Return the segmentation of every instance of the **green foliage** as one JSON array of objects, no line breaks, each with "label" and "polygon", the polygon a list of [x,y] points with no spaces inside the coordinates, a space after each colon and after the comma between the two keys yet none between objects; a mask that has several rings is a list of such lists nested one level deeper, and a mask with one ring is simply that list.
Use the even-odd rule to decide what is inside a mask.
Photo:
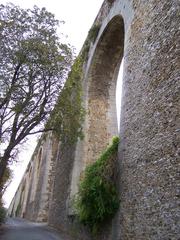
[{"label": "green foliage", "polygon": [[6,218],[6,209],[4,207],[0,206],[0,224],[4,223]]},{"label": "green foliage", "polygon": [[0,225],[5,222],[6,216],[6,210],[3,206],[1,199],[0,200]]},{"label": "green foliage", "polygon": [[18,149],[20,144],[25,142],[28,135],[44,131],[44,126],[48,120],[61,91],[71,66],[73,58],[73,52],[70,46],[62,42],[57,31],[60,22],[56,20],[53,14],[49,12],[44,8],[41,9],[35,6],[31,9],[23,9],[8,2],[6,5],[0,4],[0,47],[1,51],[0,58],[0,118],[0,143],[2,143],[2,153],[0,157],[0,183],[2,180],[4,172],[9,163],[14,160],[18,153]]},{"label": "green foliage", "polygon": [[8,181],[12,178],[12,172],[10,168],[8,167],[7,167],[3,175],[3,178],[1,184],[0,182],[0,186],[5,186]]},{"label": "green foliage", "polygon": [[78,57],[73,65],[72,69],[57,102],[49,120],[47,124],[47,128],[49,127],[54,129],[55,134],[63,143],[67,143],[71,144],[76,142],[78,138],[83,138],[82,127],[82,123],[84,119],[85,112],[82,103],[82,73],[83,61],[82,57]]},{"label": "green foliage", "polygon": [[2,190],[1,194],[0,195],[0,196],[3,195],[10,183],[12,178],[12,172],[10,168],[8,167],[7,167],[4,172],[2,180],[0,183],[0,187]]},{"label": "green foliage", "polygon": [[88,53],[90,48],[91,43],[94,43],[96,39],[100,29],[100,25],[93,25],[90,30],[89,29],[88,35],[83,47],[82,54],[83,59],[86,61],[88,57]]},{"label": "green foliage", "polygon": [[90,42],[87,40],[86,40],[83,46],[82,55],[84,60],[87,61],[88,59],[88,55],[90,48]]},{"label": "green foliage", "polygon": [[83,139],[82,127],[83,119],[84,121],[85,112],[84,108],[82,104],[82,82],[83,64],[87,59],[88,54],[91,42],[94,42],[98,34],[100,27],[99,25],[94,25],[90,30],[82,51],[79,57],[78,57],[73,65],[70,73],[63,89],[59,97],[54,109],[48,122],[45,127],[54,129],[55,135],[60,139],[62,143],[67,143],[71,144],[76,142],[78,138]]},{"label": "green foliage", "polygon": [[90,227],[91,231],[95,233],[99,230],[100,226],[107,220],[113,216],[117,210],[119,206],[119,200],[115,185],[113,176],[114,176],[115,161],[117,157],[118,146],[119,142],[119,137],[113,138],[113,142],[100,157],[96,162],[87,166],[84,172],[82,179],[80,180],[79,191],[75,197],[74,204],[75,209],[80,222]]},{"label": "green foliage", "polygon": [[89,31],[88,34],[88,38],[90,41],[94,43],[96,39],[100,29],[100,25],[93,25]]},{"label": "green foliage", "polygon": [[51,115],[46,125],[47,130],[48,128],[53,129],[55,134],[59,139],[62,143],[66,143],[72,144],[76,142],[78,138],[83,139],[82,124],[84,120],[85,112],[82,102],[82,84],[83,64],[87,59],[88,54],[91,42],[94,42],[98,34],[100,27],[99,25],[94,25],[90,30],[86,41],[82,51],[79,57],[78,56],[73,65],[67,80],[61,92],[57,102]]},{"label": "green foliage", "polygon": [[12,176],[12,172],[10,168],[8,167],[7,167],[3,175],[2,181],[0,181],[0,190],[1,188],[0,197],[0,225],[5,222],[6,214],[6,210],[3,205],[2,197],[4,193],[5,192],[7,187],[9,186]]}]

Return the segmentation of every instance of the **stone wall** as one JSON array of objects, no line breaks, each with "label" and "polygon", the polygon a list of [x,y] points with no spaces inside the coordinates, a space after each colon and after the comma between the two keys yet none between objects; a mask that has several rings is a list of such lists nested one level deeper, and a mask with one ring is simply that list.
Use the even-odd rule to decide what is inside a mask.
[{"label": "stone wall", "polygon": [[[111,6],[105,1],[94,24],[100,24],[101,27],[95,43],[91,45],[88,61],[85,68],[84,87],[84,100],[87,112],[84,127],[85,137],[80,149],[82,153],[79,160],[82,170],[86,164],[95,160],[114,134],[116,125],[113,110],[115,95],[115,83],[117,76],[117,71],[123,55],[124,59],[124,72],[120,132],[121,142],[119,150],[119,178],[118,182],[121,201],[121,208],[112,223],[112,230],[109,234],[109,239],[178,239],[178,228],[177,185],[179,130],[178,126],[179,116],[179,87],[177,49],[178,51],[178,19],[177,12],[178,6],[177,1],[115,1]],[[97,239],[108,239],[107,232]]]},{"label": "stone wall", "polygon": [[[179,150],[179,117],[180,80],[178,74],[179,63],[178,58],[178,10],[180,6],[176,0],[167,1],[151,0],[147,1],[141,0],[105,0],[95,20],[94,25],[99,25],[100,29],[95,41],[91,43],[87,61],[84,64],[84,77],[82,81],[83,91],[83,101],[86,111],[86,117],[83,127],[85,138],[72,146],[60,144],[53,138],[49,137],[37,147],[37,153],[43,145],[41,168],[38,171],[38,154],[34,155],[32,159],[32,177],[28,176],[28,197],[24,192],[24,198],[28,204],[24,216],[30,219],[38,221],[48,221],[48,224],[60,230],[70,233],[77,240],[93,239],[87,229],[77,223],[74,218],[74,214],[71,204],[72,197],[78,190],[78,185],[80,174],[87,164],[95,161],[103,149],[107,146],[113,135],[117,134],[117,124],[115,110],[115,92],[118,73],[122,58],[124,58],[124,65],[123,86],[120,131],[121,142],[119,148],[119,156],[117,168],[118,173],[117,184],[121,201],[119,210],[113,220],[106,224],[96,239],[131,240],[178,240],[178,234],[178,182],[177,178]],[[11,203],[17,208],[17,199]],[[22,199],[18,193],[16,198]],[[21,187],[18,192],[22,192]]]},{"label": "stone wall", "polygon": [[56,157],[56,153],[58,148],[58,142],[55,137],[52,137],[52,134],[42,136],[39,142],[30,161],[16,193],[10,205],[8,212],[9,215],[14,216],[23,217],[28,219],[32,221],[43,222],[48,222],[49,203],[51,194],[52,179],[54,176],[53,168],[55,163],[54,158]]},{"label": "stone wall", "polygon": [[121,206],[118,219],[119,231],[117,238],[122,239],[178,239],[178,190],[177,186],[178,182],[178,163],[179,109],[179,98],[178,93],[180,85],[178,74],[178,34],[177,30],[178,20],[177,12],[178,6],[178,1],[134,1],[133,6],[135,14],[131,26],[131,33],[125,52],[123,95],[122,112],[120,132],[122,143],[120,147],[120,167],[121,177],[120,184]]}]

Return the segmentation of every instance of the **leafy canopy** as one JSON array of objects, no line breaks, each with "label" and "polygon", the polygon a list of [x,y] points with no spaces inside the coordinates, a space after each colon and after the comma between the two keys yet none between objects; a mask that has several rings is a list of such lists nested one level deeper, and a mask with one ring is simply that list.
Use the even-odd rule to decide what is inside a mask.
[{"label": "leafy canopy", "polygon": [[0,5],[0,63],[0,130],[0,182],[2,179],[2,175],[5,170],[8,161],[13,160],[19,145],[25,140],[28,135],[44,131],[44,127],[57,99],[71,65],[73,56],[71,46],[61,43],[57,31],[59,21],[55,19],[53,15],[44,8],[40,9],[36,6],[32,9],[23,9],[12,4],[6,5]]}]

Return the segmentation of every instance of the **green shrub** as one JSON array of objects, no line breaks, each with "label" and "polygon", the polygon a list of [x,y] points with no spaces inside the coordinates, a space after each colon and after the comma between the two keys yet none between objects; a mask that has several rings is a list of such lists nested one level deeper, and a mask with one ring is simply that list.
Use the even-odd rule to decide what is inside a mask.
[{"label": "green shrub", "polygon": [[6,210],[1,204],[0,206],[0,225],[5,222],[6,216]]},{"label": "green shrub", "polygon": [[80,221],[82,224],[89,226],[92,232],[95,233],[99,230],[101,225],[107,220],[113,217],[119,206],[119,200],[117,191],[115,185],[114,179],[114,175],[115,161],[117,157],[118,146],[119,142],[119,137],[113,138],[113,142],[100,157],[96,162],[87,166],[84,172],[82,179],[80,180],[79,191],[75,197],[74,204],[75,210]]}]

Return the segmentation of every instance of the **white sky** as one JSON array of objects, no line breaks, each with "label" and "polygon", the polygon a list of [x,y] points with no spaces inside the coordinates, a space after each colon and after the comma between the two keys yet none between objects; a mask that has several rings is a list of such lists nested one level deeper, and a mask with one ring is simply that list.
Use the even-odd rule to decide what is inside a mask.
[{"label": "white sky", "polygon": [[[70,44],[76,48],[76,52],[79,52],[85,40],[89,30],[92,25],[103,2],[103,0],[89,0],[91,1],[83,0],[38,0],[13,0],[9,1],[5,0],[0,0],[0,4],[4,4],[8,2],[12,2],[13,4],[18,5],[23,8],[32,8],[34,4],[40,7],[46,7],[47,10],[55,14],[56,19],[65,21],[65,24],[60,26],[60,32],[68,36],[67,40]],[[13,165],[14,172],[14,176],[13,180],[11,184],[7,190],[4,196],[5,205],[8,207],[13,197],[23,175],[34,149],[37,142],[32,138],[25,146],[21,151],[18,163]],[[117,115],[120,115],[119,111]],[[117,98],[120,99],[120,97]],[[117,108],[120,109],[120,107]]]},{"label": "white sky", "polygon": [[83,0],[29,0],[0,0],[0,3],[4,4],[8,2],[12,2],[13,4],[18,5],[23,8],[31,8],[35,5],[36,5],[41,8],[42,7],[46,7],[47,10],[53,13],[58,20],[62,20],[66,22],[64,26],[62,26],[62,32],[67,35],[68,35],[69,43],[74,46],[75,46],[78,52],[82,46],[82,45],[93,22],[103,2],[103,0],[89,0],[91,1]]}]

